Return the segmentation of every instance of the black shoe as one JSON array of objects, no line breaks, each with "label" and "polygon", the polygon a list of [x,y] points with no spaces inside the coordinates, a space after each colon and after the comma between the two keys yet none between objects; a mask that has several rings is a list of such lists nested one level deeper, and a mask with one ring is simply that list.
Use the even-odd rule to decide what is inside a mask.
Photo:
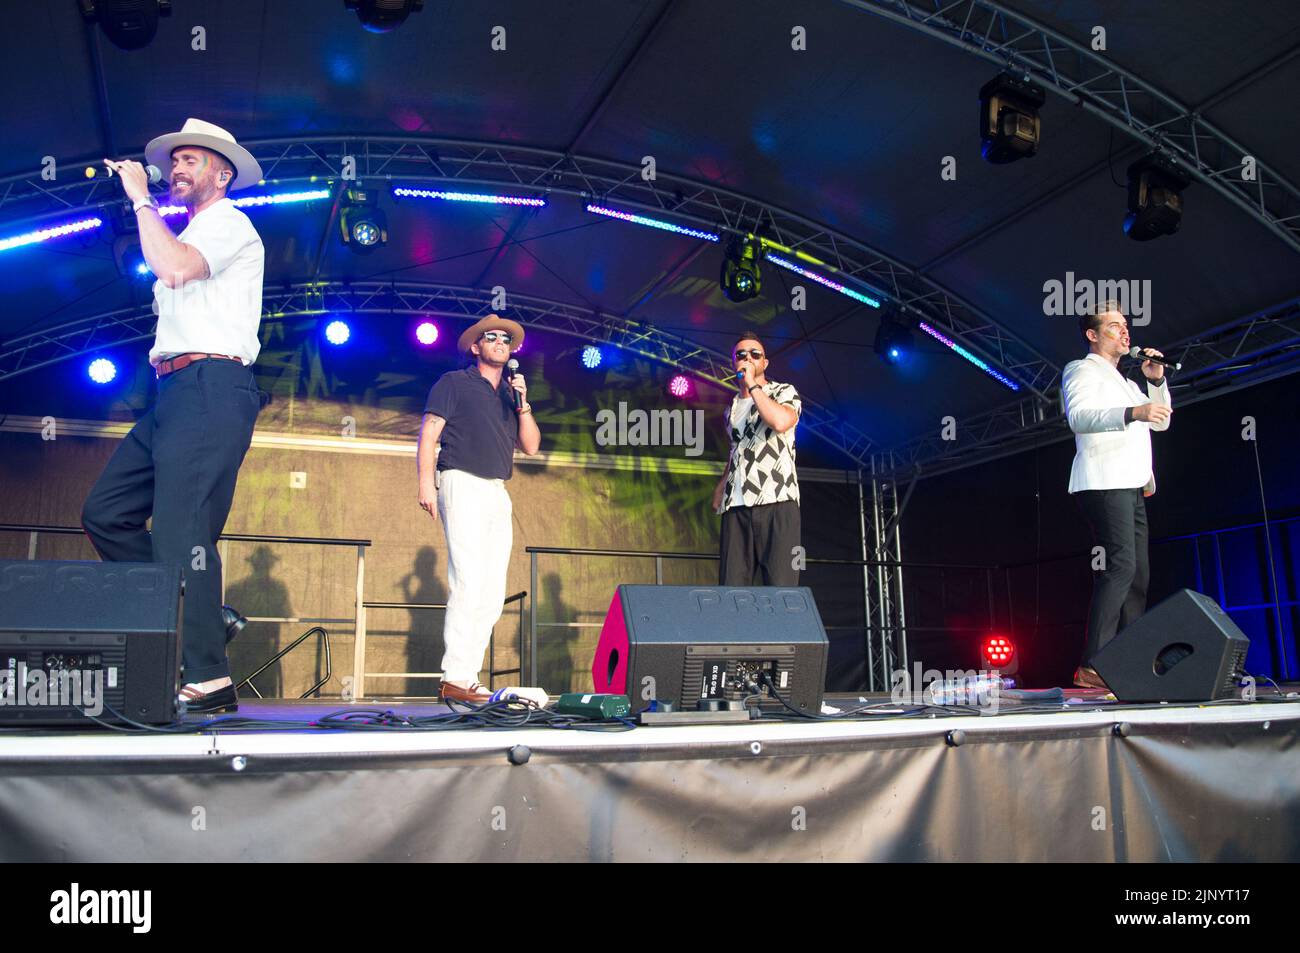
[{"label": "black shoe", "polygon": [[222,605],[222,616],[226,629],[226,643],[228,644],[248,625],[248,620],[232,607],[227,605]]},{"label": "black shoe", "polygon": [[186,689],[182,688],[181,693],[178,697],[182,714],[211,714],[238,711],[238,699],[234,684],[232,684],[195,697],[187,697]]}]

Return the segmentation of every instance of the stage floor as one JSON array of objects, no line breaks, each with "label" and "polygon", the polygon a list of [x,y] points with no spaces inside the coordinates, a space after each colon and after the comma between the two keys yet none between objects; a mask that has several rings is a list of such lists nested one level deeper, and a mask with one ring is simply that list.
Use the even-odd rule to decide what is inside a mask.
[{"label": "stage floor", "polygon": [[[216,723],[195,734],[129,734],[108,730],[29,729],[0,732],[0,858],[8,860],[184,860],[200,842],[215,860],[1077,860],[1300,860],[1300,699],[1138,707],[1097,703],[1095,693],[1071,692],[1066,701],[1024,712],[1004,703],[998,715],[871,716],[873,720],[760,722],[600,731],[541,728],[339,730],[299,726],[335,711],[363,708],[419,716],[443,713],[443,706],[420,700],[241,702],[239,719],[257,718],[259,727]],[[855,695],[827,697],[837,708],[889,700]],[[528,748],[526,764],[512,764],[507,752]]]}]

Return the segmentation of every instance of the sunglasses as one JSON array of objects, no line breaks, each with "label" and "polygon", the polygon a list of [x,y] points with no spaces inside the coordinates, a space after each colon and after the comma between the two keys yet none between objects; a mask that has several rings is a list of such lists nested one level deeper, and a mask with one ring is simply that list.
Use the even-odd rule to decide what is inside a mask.
[{"label": "sunglasses", "polygon": [[511,335],[505,332],[489,331],[482,334],[482,340],[486,341],[490,343],[495,342],[499,340],[507,344],[511,343]]},{"label": "sunglasses", "polygon": [[763,352],[757,349],[752,349],[748,351],[741,349],[735,352],[735,358],[738,360],[743,359],[748,353],[748,356],[755,360],[759,360],[763,358]]}]

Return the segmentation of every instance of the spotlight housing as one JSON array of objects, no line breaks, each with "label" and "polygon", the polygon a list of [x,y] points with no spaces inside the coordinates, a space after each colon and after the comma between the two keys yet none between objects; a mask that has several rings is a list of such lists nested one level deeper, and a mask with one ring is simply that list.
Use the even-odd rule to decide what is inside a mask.
[{"label": "spotlight housing", "polygon": [[128,51],[145,47],[155,38],[160,17],[169,17],[172,12],[171,0],[79,0],[80,13],[86,23],[98,23],[103,33],[115,46]]},{"label": "spotlight housing", "polygon": [[344,0],[345,9],[355,11],[363,28],[372,33],[387,33],[401,26],[411,13],[420,12],[424,5],[424,0]]},{"label": "spotlight housing", "polygon": [[1040,141],[1041,125],[1038,110],[1045,104],[1045,89],[1028,80],[1002,73],[984,85],[980,91],[980,118],[981,156],[991,164],[1004,164],[1035,155]]},{"label": "spotlight housing", "polygon": [[581,362],[584,368],[591,370],[598,368],[602,362],[603,356],[602,350],[597,345],[587,345],[582,349],[581,356]]},{"label": "spotlight housing", "polygon": [[1127,168],[1128,194],[1128,210],[1123,223],[1123,230],[1128,237],[1136,241],[1148,241],[1162,235],[1171,235],[1178,231],[1182,219],[1183,205],[1181,193],[1190,183],[1190,179],[1168,160],[1153,153],[1138,160]]},{"label": "spotlight housing", "polygon": [[742,303],[755,297],[761,292],[761,274],[759,264],[764,254],[759,238],[734,236],[728,242],[724,255],[720,278],[720,284],[727,298],[733,302]]},{"label": "spotlight housing", "polygon": [[882,315],[881,322],[876,333],[873,346],[875,352],[883,362],[891,366],[902,363],[912,351],[912,336],[910,327],[896,316]]},{"label": "spotlight housing", "polygon": [[386,214],[377,207],[378,193],[372,189],[353,188],[346,190],[343,207],[340,212],[340,225],[342,241],[350,249],[359,254],[367,254],[386,244],[388,239]]}]

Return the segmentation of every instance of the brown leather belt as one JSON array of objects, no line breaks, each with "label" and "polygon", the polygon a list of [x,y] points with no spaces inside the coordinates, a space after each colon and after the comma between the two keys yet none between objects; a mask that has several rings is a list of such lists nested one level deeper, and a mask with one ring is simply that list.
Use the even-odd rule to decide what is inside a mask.
[{"label": "brown leather belt", "polygon": [[199,360],[208,359],[217,359],[235,361],[242,365],[242,359],[229,355],[192,352],[174,356],[158,363],[155,367],[156,375],[158,379],[180,370]]}]

